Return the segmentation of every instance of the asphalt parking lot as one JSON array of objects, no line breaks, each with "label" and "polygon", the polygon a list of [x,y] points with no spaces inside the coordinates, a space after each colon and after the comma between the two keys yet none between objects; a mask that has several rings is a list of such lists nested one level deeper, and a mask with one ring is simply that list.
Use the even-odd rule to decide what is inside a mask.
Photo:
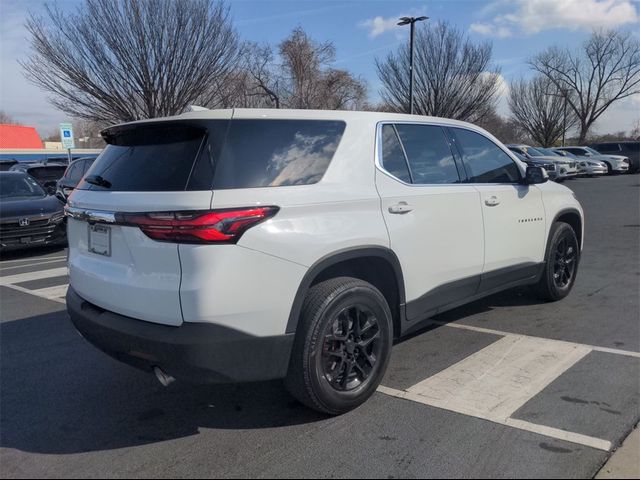
[{"label": "asphalt parking lot", "polygon": [[5,255],[0,263],[1,322],[0,327],[0,473],[2,477],[385,477],[510,477],[592,478],[640,419],[640,175],[567,181],[582,203],[586,217],[585,247],[576,287],[568,298],[557,304],[541,304],[524,289],[510,290],[436,317],[432,326],[395,346],[392,361],[380,391],[364,406],[339,418],[327,418],[306,409],[289,397],[279,382],[233,386],[197,386],[178,382],[165,389],[152,377],[120,364],[97,351],[76,334],[66,316],[63,297],[67,282],[64,250],[42,250]]}]

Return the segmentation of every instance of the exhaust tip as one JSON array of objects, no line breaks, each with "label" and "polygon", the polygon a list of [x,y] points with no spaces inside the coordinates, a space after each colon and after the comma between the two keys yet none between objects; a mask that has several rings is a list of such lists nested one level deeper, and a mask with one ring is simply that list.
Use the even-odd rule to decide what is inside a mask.
[{"label": "exhaust tip", "polygon": [[173,377],[169,375],[160,368],[156,366],[153,370],[159,382],[165,387],[167,387],[177,380]]}]

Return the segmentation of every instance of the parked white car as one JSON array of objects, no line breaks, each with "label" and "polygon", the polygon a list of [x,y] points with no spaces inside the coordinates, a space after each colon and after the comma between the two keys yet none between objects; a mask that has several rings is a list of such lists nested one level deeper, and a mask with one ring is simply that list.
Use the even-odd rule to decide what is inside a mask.
[{"label": "parked white car", "polygon": [[585,157],[580,158],[569,152],[564,150],[553,148],[552,150],[557,154],[572,159],[578,163],[579,171],[579,176],[597,176],[609,174],[608,166],[604,162]]},{"label": "parked white car", "polygon": [[565,147],[557,147],[557,150],[566,151],[578,157],[603,162],[607,167],[609,174],[618,173],[627,173],[629,169],[629,161],[628,157],[616,155],[610,155],[602,154],[592,148],[583,146],[569,146]]},{"label": "parked white car", "polygon": [[240,382],[284,378],[291,393],[311,408],[338,415],[360,405],[376,391],[390,358],[393,340],[419,329],[434,314],[514,286],[533,285],[543,300],[559,300],[569,294],[576,277],[583,239],[583,209],[569,189],[548,181],[543,168],[527,167],[486,131],[468,123],[438,118],[382,113],[248,109],[192,112],[175,117],[130,123],[109,128],[102,133],[108,145],[71,195],[67,204],[70,284],[66,300],[72,323],[89,342],[121,361],[154,372],[165,385],[175,378],[214,382]]},{"label": "parked white car", "polygon": [[563,182],[563,181],[577,176],[579,171],[577,162],[570,159],[567,159],[555,154],[548,153],[544,153],[536,148],[522,144],[510,144],[506,146],[515,153],[520,154],[533,161],[538,162],[543,162],[546,164],[554,164],[554,171],[553,180],[559,182]]}]

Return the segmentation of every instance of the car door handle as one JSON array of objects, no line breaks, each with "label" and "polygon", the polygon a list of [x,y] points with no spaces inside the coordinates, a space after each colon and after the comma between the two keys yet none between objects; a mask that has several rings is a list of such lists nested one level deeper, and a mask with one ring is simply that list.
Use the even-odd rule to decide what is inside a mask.
[{"label": "car door handle", "polygon": [[410,212],[414,209],[410,205],[405,202],[400,202],[400,203],[393,205],[388,208],[388,211],[392,214],[405,214]]},{"label": "car door handle", "polygon": [[485,203],[486,205],[491,207],[496,206],[500,204],[500,199],[496,196],[492,196],[490,197],[485,199]]}]

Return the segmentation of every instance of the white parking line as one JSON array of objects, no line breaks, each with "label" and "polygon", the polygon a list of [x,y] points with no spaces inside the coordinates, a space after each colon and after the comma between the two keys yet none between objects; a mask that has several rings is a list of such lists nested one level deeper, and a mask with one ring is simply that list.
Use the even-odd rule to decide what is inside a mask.
[{"label": "white parking line", "polygon": [[12,270],[37,266],[45,265],[55,263],[65,262],[67,260],[63,258],[63,259],[54,260],[39,262],[29,264],[13,265],[15,266],[4,267],[0,266],[0,273],[3,273],[8,270]]},{"label": "white parking line", "polygon": [[33,257],[20,259],[8,260],[0,260],[0,267],[8,264],[13,265],[20,262],[34,262],[50,260],[66,260],[67,256],[63,255],[64,256],[53,256]]},{"label": "white parking line", "polygon": [[32,272],[0,277],[0,285],[6,285],[20,283],[30,281],[67,275],[68,271],[67,266],[57,268]]},{"label": "white parking line", "polygon": [[[612,447],[611,442],[603,439],[601,439],[542,425],[535,424],[521,420],[509,418],[502,421],[495,419],[485,419],[484,420],[518,429],[577,444],[605,451],[610,451]],[[431,406],[425,398],[420,395],[415,394],[382,386],[379,386],[378,392],[391,396]]]},{"label": "white parking line", "polygon": [[[7,284],[5,285],[1,285],[3,286],[24,293],[34,295],[35,291],[26,288],[11,284]],[[67,304],[64,298],[52,298],[42,297],[55,302],[63,304]],[[40,295],[35,295],[38,296]]]},{"label": "white parking line", "polygon": [[510,335],[503,338],[462,360],[456,364],[409,388],[408,392],[425,398],[430,405],[485,419],[504,421],[523,405],[564,372],[588,354],[590,350],[584,347],[564,345],[543,340]]},{"label": "white parking line", "polygon": [[640,352],[631,351],[606,347],[595,346],[591,345],[574,343],[561,340],[551,339],[519,334],[515,334],[512,332],[501,331],[462,324],[435,321],[431,323],[446,327],[468,330],[476,332],[502,336],[517,335],[529,338],[540,339],[550,342],[554,342],[571,345],[580,345],[594,351],[634,357],[636,358],[640,358]]},{"label": "white parking line", "polygon": [[66,296],[67,291],[68,287],[68,283],[63,285],[59,285],[30,291],[34,294],[48,299],[61,299]]},{"label": "white parking line", "polygon": [[611,449],[610,441],[511,418],[516,411],[594,349],[588,346],[521,335],[504,334],[503,338],[444,370],[412,386],[404,391],[380,386],[378,391],[385,394],[504,425],[607,451]]}]

